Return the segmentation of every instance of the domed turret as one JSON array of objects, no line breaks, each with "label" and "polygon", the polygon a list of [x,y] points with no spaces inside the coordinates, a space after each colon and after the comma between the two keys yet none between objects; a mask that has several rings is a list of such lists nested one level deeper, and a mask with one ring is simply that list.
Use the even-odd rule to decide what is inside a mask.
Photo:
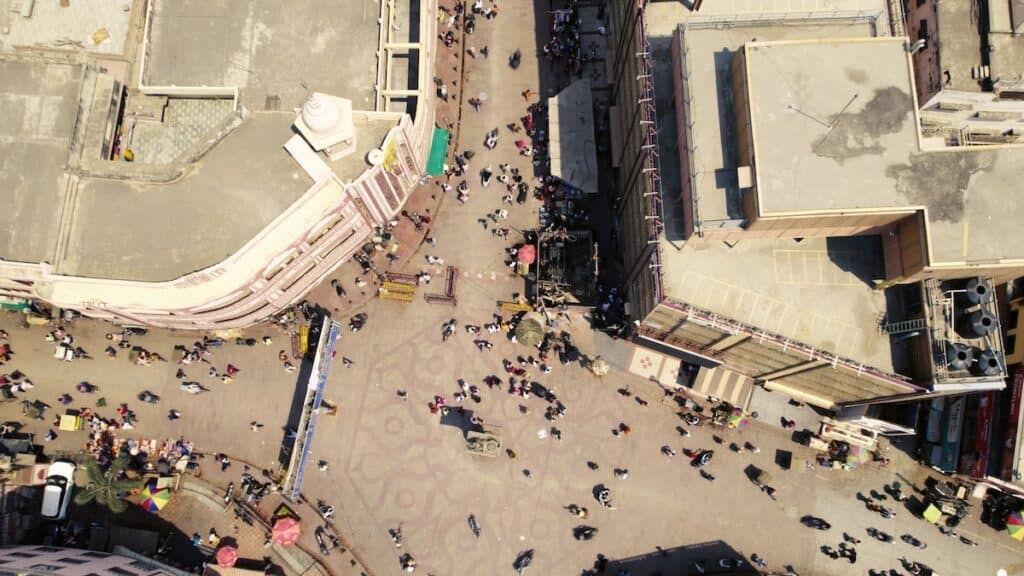
[{"label": "domed turret", "polygon": [[337,129],[340,121],[340,112],[335,101],[320,94],[315,92],[304,105],[301,112],[302,119],[308,128],[316,133],[325,134],[329,133]]}]

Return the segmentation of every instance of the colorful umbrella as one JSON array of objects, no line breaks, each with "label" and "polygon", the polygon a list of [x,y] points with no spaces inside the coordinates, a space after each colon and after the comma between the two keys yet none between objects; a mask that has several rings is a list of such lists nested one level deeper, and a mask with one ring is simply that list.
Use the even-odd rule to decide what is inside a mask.
[{"label": "colorful umbrella", "polygon": [[536,260],[536,247],[530,244],[527,244],[520,247],[517,252],[518,261],[524,264],[533,264]]},{"label": "colorful umbrella", "polygon": [[747,416],[741,407],[735,407],[728,419],[728,428],[743,428],[748,422]]},{"label": "colorful umbrella", "polygon": [[166,488],[157,489],[154,483],[148,483],[140,494],[141,504],[144,509],[151,512],[157,512],[166,506],[170,499],[170,491]]},{"label": "colorful umbrella", "polygon": [[218,549],[215,556],[218,566],[225,567],[231,567],[235,565],[239,557],[237,547],[227,545]]},{"label": "colorful umbrella", "polygon": [[295,544],[299,537],[301,532],[299,523],[295,518],[289,517],[281,517],[274,524],[272,530],[272,537],[273,541],[282,545],[287,546]]},{"label": "colorful umbrella", "polygon": [[1019,541],[1024,541],[1024,511],[1019,511],[1010,514],[1006,521],[1007,526],[1007,530],[1011,537]]},{"label": "colorful umbrella", "polygon": [[941,510],[933,504],[929,504],[923,514],[923,518],[927,521],[933,524],[938,522],[942,515]]},{"label": "colorful umbrella", "polygon": [[847,455],[846,464],[852,467],[854,467],[871,461],[872,457],[870,450],[868,450],[858,445],[851,445]]}]

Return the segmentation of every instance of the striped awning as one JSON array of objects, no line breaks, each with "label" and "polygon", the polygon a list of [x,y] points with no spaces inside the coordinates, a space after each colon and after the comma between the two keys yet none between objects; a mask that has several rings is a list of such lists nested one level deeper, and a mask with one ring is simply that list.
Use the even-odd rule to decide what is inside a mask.
[{"label": "striped awning", "polygon": [[746,409],[753,391],[753,380],[746,376],[733,372],[721,367],[714,368],[700,368],[692,388],[694,392],[706,396],[712,396],[740,407]]}]

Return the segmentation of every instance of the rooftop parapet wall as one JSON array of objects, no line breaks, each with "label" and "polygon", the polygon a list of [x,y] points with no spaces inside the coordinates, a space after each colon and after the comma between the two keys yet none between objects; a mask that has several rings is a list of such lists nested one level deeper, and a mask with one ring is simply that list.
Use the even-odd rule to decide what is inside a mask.
[{"label": "rooftop parapet wall", "polygon": [[[91,278],[57,273],[51,264],[16,263],[0,261],[0,294],[44,300],[57,306],[76,309],[88,315],[126,322],[187,329],[220,329],[244,327],[264,320],[295,302],[351,256],[371,236],[373,226],[393,218],[422,178],[434,126],[434,93],[426,88],[433,69],[436,20],[426,15],[419,20],[418,41],[405,48],[417,50],[420,62],[415,118],[400,112],[358,112],[370,122],[395,123],[380,143],[390,159],[386,166],[367,167],[358,175],[331,178],[316,184],[243,246],[221,262],[167,282],[153,282]],[[149,86],[140,72],[140,85],[152,92],[238,98],[238,88],[213,87]],[[419,8],[423,15],[435,14],[435,0],[425,0]],[[147,14],[144,45],[146,54],[150,49],[151,17]],[[280,144],[284,144],[290,134],[282,132]]]}]

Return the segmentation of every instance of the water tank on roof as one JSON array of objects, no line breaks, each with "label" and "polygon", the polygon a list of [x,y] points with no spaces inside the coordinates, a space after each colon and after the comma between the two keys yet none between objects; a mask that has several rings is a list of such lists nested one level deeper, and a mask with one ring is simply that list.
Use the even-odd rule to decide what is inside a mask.
[{"label": "water tank on roof", "polygon": [[996,318],[991,314],[983,310],[979,310],[969,314],[965,314],[960,317],[959,326],[961,332],[965,337],[972,338],[980,338],[985,336],[992,332],[997,326]]},{"label": "water tank on roof", "polygon": [[951,370],[955,370],[960,371],[969,369],[974,359],[974,354],[971,348],[961,343],[948,343],[946,351],[948,366]]},{"label": "water tank on roof", "polygon": [[987,283],[980,278],[975,277],[968,281],[965,290],[965,296],[968,302],[972,305],[987,303],[991,300],[992,294]]},{"label": "water tank on roof", "polygon": [[978,357],[977,362],[974,367],[974,371],[977,375],[986,376],[997,376],[1002,373],[999,357],[992,349],[985,349]]}]

